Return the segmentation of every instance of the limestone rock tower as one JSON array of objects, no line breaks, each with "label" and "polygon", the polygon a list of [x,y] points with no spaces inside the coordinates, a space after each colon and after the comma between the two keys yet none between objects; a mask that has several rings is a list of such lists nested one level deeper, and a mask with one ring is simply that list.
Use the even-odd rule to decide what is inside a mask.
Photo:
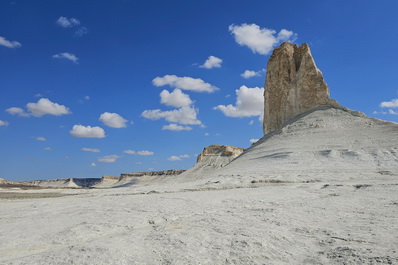
[{"label": "limestone rock tower", "polygon": [[273,52],[268,62],[264,95],[265,103],[263,129],[264,135],[279,128],[286,122],[292,118],[306,111],[322,105],[333,105],[337,103],[329,98],[329,89],[323,78],[321,71],[317,68],[310,51],[309,46],[305,43],[300,46],[288,42],[284,42],[277,48]]}]

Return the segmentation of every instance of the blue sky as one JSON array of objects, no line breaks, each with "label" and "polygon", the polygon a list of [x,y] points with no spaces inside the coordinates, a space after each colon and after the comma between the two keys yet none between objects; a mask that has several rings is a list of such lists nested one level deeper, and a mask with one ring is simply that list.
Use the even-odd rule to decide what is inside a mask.
[{"label": "blue sky", "polygon": [[380,1],[275,1],[255,0],[149,1],[126,0],[96,1],[64,0],[54,1],[2,0],[0,4],[0,72],[0,178],[15,180],[45,179],[75,177],[98,177],[136,171],[172,169],[186,169],[194,165],[198,153],[206,146],[212,144],[228,144],[246,148],[251,145],[250,140],[260,138],[262,134],[260,119],[266,66],[271,50],[283,41],[292,41],[298,44],[309,43],[312,53],[330,88],[331,96],[344,106],[361,111],[372,117],[398,122],[398,15],[398,2],[390,0]]}]

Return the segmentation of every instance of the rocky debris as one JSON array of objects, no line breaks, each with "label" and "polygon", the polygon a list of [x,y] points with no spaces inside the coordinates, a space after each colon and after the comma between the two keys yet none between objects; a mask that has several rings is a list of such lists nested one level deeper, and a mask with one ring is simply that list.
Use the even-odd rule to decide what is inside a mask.
[{"label": "rocky debris", "polygon": [[324,80],[321,72],[317,67],[311,54],[309,46],[305,43],[300,46],[285,41],[281,46],[275,49],[268,62],[264,95],[265,103],[263,129],[265,135],[270,132],[281,127],[286,122],[300,114],[319,106],[331,105],[332,106],[338,106],[337,102],[329,98],[329,88]]},{"label": "rocky debris", "polygon": [[243,148],[235,147],[236,146],[222,145],[215,144],[204,148],[204,150],[198,155],[197,159],[197,163],[198,163],[203,160],[206,156],[216,156],[229,157],[234,158],[240,155],[244,150]]}]

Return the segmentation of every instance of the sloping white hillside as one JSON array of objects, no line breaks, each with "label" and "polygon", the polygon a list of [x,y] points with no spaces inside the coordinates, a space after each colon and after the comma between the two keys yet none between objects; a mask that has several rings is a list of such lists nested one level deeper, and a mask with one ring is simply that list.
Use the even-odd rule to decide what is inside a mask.
[{"label": "sloping white hillside", "polygon": [[275,179],[284,180],[312,180],[321,178],[323,173],[331,174],[336,173],[333,178],[339,179],[349,173],[356,173],[350,177],[361,178],[361,175],[369,173],[390,174],[398,173],[398,124],[367,117],[360,113],[344,109],[321,107],[297,117],[288,123],[283,128],[265,136],[228,165],[212,174],[213,177],[223,177],[234,182],[239,179],[243,181]]}]

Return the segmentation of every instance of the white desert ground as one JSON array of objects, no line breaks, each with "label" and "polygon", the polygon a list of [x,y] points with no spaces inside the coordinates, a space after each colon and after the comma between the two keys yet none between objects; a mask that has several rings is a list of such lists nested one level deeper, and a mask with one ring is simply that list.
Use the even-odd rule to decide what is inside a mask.
[{"label": "white desert ground", "polygon": [[178,176],[158,177],[154,176],[142,177],[133,184],[115,188],[91,189],[34,189],[28,190],[0,189],[0,264],[398,264],[398,124],[369,118],[349,110],[331,107],[321,107],[298,116],[279,130],[267,135],[226,166],[217,170],[200,166],[193,175],[188,171]]}]

